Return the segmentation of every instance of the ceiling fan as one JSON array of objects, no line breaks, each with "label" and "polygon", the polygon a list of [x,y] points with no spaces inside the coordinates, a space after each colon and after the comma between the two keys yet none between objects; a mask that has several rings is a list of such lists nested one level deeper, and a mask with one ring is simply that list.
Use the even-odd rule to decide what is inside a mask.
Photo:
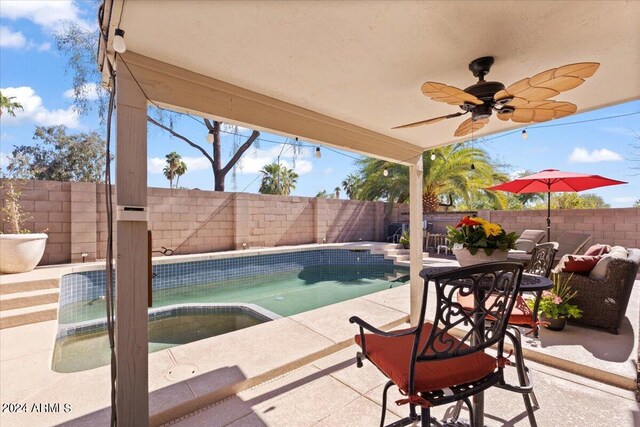
[{"label": "ceiling fan", "polygon": [[424,95],[436,101],[459,106],[463,111],[399,126],[391,129],[409,128],[433,123],[471,113],[471,117],[461,123],[454,133],[456,137],[467,135],[484,127],[495,109],[498,119],[505,121],[510,120],[519,123],[541,122],[566,116],[576,112],[577,106],[573,103],[548,99],[578,86],[597,71],[600,63],[588,62],[570,64],[544,71],[529,78],[525,78],[505,88],[504,83],[485,81],[484,77],[488,74],[495,59],[489,56],[476,59],[469,64],[469,70],[479,79],[477,83],[463,90],[437,82],[425,82],[421,88]]}]

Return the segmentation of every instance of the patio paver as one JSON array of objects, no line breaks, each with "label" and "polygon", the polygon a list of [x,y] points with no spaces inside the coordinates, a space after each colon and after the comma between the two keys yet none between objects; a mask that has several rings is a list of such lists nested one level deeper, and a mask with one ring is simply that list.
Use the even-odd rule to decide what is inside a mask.
[{"label": "patio paver", "polygon": [[[353,359],[357,347],[353,346],[315,362],[268,383],[243,392],[228,400],[167,424],[174,427],[218,426],[215,420],[235,418],[233,422],[226,424],[232,426],[366,426],[377,425],[379,419],[381,391],[385,379],[374,369],[356,367]],[[529,361],[535,380],[536,392],[542,407],[535,412],[540,426],[590,426],[603,425],[630,426],[640,423],[640,411],[633,392],[623,390],[538,364]],[[497,389],[487,391],[486,422],[487,426],[529,426],[521,397],[515,393]],[[395,414],[405,415],[408,407],[397,407],[392,401],[400,395],[390,392],[389,423],[398,418]],[[443,416],[447,407],[433,409],[434,415]]]}]

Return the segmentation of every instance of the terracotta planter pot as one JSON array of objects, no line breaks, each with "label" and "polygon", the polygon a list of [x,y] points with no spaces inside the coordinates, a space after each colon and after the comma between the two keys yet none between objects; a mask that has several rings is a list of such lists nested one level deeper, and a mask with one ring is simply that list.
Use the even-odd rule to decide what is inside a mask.
[{"label": "terracotta planter pot", "polygon": [[33,270],[41,260],[44,252],[47,238],[47,234],[41,233],[34,233],[32,234],[0,234],[0,273],[5,274],[27,272]]},{"label": "terracotta planter pot", "polygon": [[459,263],[462,267],[467,266],[489,262],[506,261],[509,252],[505,251],[494,250],[490,256],[487,256],[485,252],[481,249],[473,256],[466,247],[461,249],[453,249],[453,253]]},{"label": "terracotta planter pot", "polygon": [[548,322],[548,325],[546,325],[546,328],[553,331],[560,331],[564,329],[568,320],[564,316],[556,319],[549,317],[547,317],[544,313],[540,313],[540,320],[543,322]]}]

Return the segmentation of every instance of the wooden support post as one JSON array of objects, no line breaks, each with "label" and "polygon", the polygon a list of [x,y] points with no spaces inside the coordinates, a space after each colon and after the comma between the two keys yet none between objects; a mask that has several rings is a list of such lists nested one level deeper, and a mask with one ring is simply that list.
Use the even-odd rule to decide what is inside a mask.
[{"label": "wooden support post", "polygon": [[[119,427],[147,427],[149,422],[148,387],[148,319],[147,315],[148,295],[148,240],[147,235],[148,221],[134,215],[127,218],[119,218],[117,222],[116,269],[116,323],[117,387],[117,418]],[[123,65],[119,64],[116,80],[116,126],[116,198],[118,209],[113,213],[117,215],[122,206],[147,207],[147,103],[146,98]]]},{"label": "wooden support post", "polygon": [[423,211],[422,206],[423,184],[423,168],[422,157],[420,154],[415,163],[409,166],[410,182],[409,180],[410,203],[409,227],[410,237],[410,322],[412,326],[415,326],[418,320],[421,302],[423,287],[423,281],[419,275],[423,267]]}]

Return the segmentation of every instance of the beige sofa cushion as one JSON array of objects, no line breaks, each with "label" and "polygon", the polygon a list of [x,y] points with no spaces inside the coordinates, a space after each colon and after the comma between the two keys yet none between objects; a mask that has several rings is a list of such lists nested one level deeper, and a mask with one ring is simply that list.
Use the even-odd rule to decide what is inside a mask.
[{"label": "beige sofa cushion", "polygon": [[628,257],[628,253],[626,249],[620,246],[614,246],[608,254],[602,256],[602,257],[591,271],[588,277],[593,280],[604,280],[606,277],[607,269],[612,260],[617,259],[625,259]]}]

